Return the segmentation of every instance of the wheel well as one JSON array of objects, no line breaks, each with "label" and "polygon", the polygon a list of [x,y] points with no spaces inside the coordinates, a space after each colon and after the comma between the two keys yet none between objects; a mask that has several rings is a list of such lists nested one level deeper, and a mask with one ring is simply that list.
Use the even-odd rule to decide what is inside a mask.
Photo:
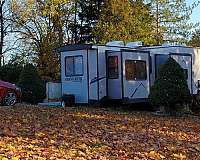
[{"label": "wheel well", "polygon": [[15,92],[13,93],[17,94],[15,90],[7,88],[6,87],[4,93],[3,98],[5,98],[5,97],[8,92]]}]

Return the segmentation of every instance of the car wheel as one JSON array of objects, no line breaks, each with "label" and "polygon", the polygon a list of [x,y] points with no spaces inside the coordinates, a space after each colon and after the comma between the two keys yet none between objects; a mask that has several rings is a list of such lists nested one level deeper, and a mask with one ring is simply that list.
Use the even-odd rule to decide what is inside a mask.
[{"label": "car wheel", "polygon": [[8,91],[6,94],[4,99],[3,100],[3,105],[9,106],[13,106],[17,101],[17,97],[15,92],[11,91]]}]

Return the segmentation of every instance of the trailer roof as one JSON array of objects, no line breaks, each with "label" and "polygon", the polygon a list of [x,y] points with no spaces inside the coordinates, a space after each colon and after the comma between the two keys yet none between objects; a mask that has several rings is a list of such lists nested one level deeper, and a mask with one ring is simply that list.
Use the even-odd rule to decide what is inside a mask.
[{"label": "trailer roof", "polygon": [[169,46],[165,46],[159,45],[161,46],[142,46],[138,48],[141,49],[152,49],[165,48],[178,48],[176,47],[183,48],[190,48],[199,49],[199,47],[193,47],[189,46],[177,45]]},{"label": "trailer roof", "polygon": [[125,47],[119,46],[115,46],[101,45],[85,44],[68,44],[70,45],[65,45],[61,47],[56,49],[56,51],[61,52],[67,51],[82,50],[93,49],[95,45],[97,48],[98,46],[113,47],[125,49],[129,49],[134,50],[132,49],[139,50],[153,49],[166,48],[178,48],[176,47],[183,48],[193,48],[200,49],[200,47],[196,47],[186,46],[181,45],[167,46],[161,46],[163,45],[157,46],[159,45],[155,46],[140,46],[133,48],[128,47],[124,46]]},{"label": "trailer roof", "polygon": [[69,44],[71,45],[66,45],[56,49],[58,52],[71,51],[77,50],[81,50],[92,49],[92,44]]}]

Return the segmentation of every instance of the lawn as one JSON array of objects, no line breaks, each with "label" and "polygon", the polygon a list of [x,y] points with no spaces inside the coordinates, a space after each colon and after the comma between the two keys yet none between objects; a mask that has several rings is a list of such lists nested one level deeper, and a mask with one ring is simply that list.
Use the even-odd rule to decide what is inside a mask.
[{"label": "lawn", "polygon": [[161,117],[152,115],[150,112],[133,112],[117,111],[109,109],[80,107],[72,108],[51,108],[32,106],[18,106],[16,107],[0,107],[0,159],[11,159],[15,160],[20,159],[78,159],[82,160],[87,159],[100,159],[105,160],[109,159],[113,160],[117,159],[121,160],[136,159],[134,160],[145,159],[183,159],[196,160],[200,159],[200,118],[196,117]]}]

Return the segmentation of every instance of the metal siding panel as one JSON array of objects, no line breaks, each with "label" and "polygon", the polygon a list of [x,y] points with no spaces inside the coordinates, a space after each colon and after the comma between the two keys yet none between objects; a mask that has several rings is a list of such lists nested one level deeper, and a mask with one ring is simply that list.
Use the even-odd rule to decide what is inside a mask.
[{"label": "metal siding panel", "polygon": [[95,50],[88,50],[88,63],[89,61],[88,65],[89,69],[88,68],[89,74],[89,100],[96,100],[97,102],[98,98],[98,82],[99,80],[97,74],[97,51]]},{"label": "metal siding panel", "polygon": [[99,70],[99,80],[100,78],[99,83],[99,99],[100,101],[103,97],[107,96],[107,84],[106,80],[107,82],[106,73],[106,52],[102,52],[98,50],[98,54],[99,62],[98,61],[99,67],[98,66]]},{"label": "metal siding panel", "polygon": [[193,55],[192,53],[193,57],[192,70],[193,74],[192,72],[193,77],[192,81],[193,85],[193,94],[197,94],[198,89],[197,85],[198,87],[198,80],[200,80],[200,48],[196,49],[193,49],[192,51]]}]

